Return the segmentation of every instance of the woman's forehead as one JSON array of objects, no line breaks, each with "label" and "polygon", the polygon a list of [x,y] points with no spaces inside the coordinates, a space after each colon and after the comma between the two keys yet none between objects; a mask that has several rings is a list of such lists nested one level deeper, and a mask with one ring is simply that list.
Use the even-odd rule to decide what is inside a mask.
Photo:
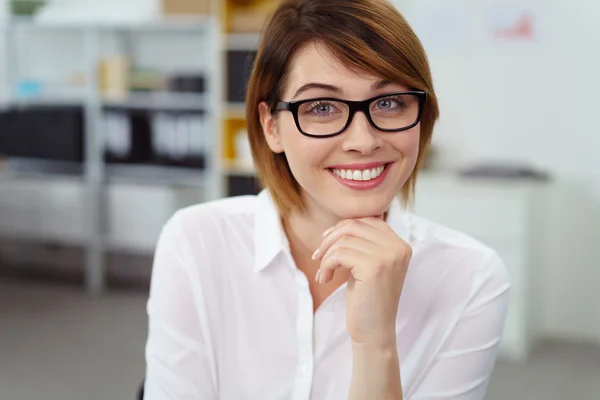
[{"label": "woman's forehead", "polygon": [[372,71],[358,70],[349,67],[349,63],[344,61],[343,56],[335,54],[324,44],[316,42],[311,42],[297,50],[290,62],[285,95],[289,100],[301,88],[307,85],[315,84],[313,92],[318,91],[319,86],[333,86],[339,90],[323,90],[319,91],[336,92],[341,95],[361,98],[386,86],[396,91],[407,90],[408,88],[402,84],[390,81]]},{"label": "woman's forehead", "polygon": [[287,83],[287,92],[295,91],[302,86],[311,83],[322,83],[335,86],[342,89],[349,88],[370,88],[379,82],[386,81],[384,77],[378,75],[372,71],[357,70],[349,67],[348,63],[344,62],[343,57],[333,53],[326,45],[312,42],[303,46],[297,50],[290,62]]},{"label": "woman's forehead", "polygon": [[323,43],[315,42],[311,42],[306,44],[296,51],[291,60],[290,67],[290,74],[294,75],[298,78],[310,77],[316,75],[324,76],[328,74],[331,78],[350,79],[357,79],[355,78],[369,79],[373,81],[383,79],[375,74],[365,71],[357,71],[351,68],[341,55],[335,53]]}]

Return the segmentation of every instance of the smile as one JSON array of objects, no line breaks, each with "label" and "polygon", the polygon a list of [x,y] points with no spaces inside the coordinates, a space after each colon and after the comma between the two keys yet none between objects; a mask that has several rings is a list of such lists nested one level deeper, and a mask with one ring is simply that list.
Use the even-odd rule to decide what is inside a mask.
[{"label": "smile", "polygon": [[385,180],[390,170],[391,163],[385,163],[387,164],[368,166],[372,168],[362,168],[358,169],[350,168],[328,168],[328,170],[335,179],[345,187],[355,190],[370,190],[379,187]]},{"label": "smile", "polygon": [[361,170],[332,169],[331,171],[340,178],[351,181],[369,181],[377,178],[382,175],[386,167],[387,166],[381,166],[376,168]]}]

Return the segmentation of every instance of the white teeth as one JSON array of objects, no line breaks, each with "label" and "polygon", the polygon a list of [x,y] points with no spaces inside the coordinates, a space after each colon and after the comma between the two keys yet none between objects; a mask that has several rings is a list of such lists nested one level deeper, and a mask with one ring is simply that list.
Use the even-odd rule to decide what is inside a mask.
[{"label": "white teeth", "polygon": [[385,168],[384,165],[376,168],[363,170],[345,170],[333,169],[332,171],[338,176],[343,179],[349,180],[362,181],[368,181],[376,178],[380,176],[383,172]]}]

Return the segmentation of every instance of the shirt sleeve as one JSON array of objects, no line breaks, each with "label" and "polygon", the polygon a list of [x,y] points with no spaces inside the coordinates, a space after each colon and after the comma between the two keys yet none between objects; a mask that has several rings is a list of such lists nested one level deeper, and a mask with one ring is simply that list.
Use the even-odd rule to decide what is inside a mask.
[{"label": "shirt sleeve", "polygon": [[505,266],[495,253],[489,262],[476,273],[469,299],[464,311],[414,392],[408,395],[408,400],[483,400],[497,356],[507,313],[510,287]]},{"label": "shirt sleeve", "polygon": [[146,346],[146,361],[145,400],[211,400],[217,398],[216,370],[214,353],[204,307],[203,295],[201,287],[194,278],[190,263],[190,249],[180,222],[180,217],[177,213],[163,228],[157,246],[153,266],[149,299],[147,305],[149,328]]}]

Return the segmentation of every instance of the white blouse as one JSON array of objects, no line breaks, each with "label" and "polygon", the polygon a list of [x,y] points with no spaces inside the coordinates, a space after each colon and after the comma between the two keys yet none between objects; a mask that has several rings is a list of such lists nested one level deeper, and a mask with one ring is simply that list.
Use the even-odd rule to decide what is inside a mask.
[{"label": "white blouse", "polygon": [[[149,332],[146,348],[147,371],[145,387],[145,400],[344,400],[348,398],[351,377],[352,351],[345,321],[345,285],[339,288],[314,312],[307,277],[295,267],[276,207],[266,190],[258,195],[224,199],[187,208],[176,213],[163,229],[156,251],[148,306]],[[414,250],[404,285],[396,321],[398,352],[405,400],[443,399],[448,400],[483,400],[499,348],[508,302],[509,284],[505,267],[494,251],[469,237],[404,211],[396,200],[390,208],[387,222]]]}]

